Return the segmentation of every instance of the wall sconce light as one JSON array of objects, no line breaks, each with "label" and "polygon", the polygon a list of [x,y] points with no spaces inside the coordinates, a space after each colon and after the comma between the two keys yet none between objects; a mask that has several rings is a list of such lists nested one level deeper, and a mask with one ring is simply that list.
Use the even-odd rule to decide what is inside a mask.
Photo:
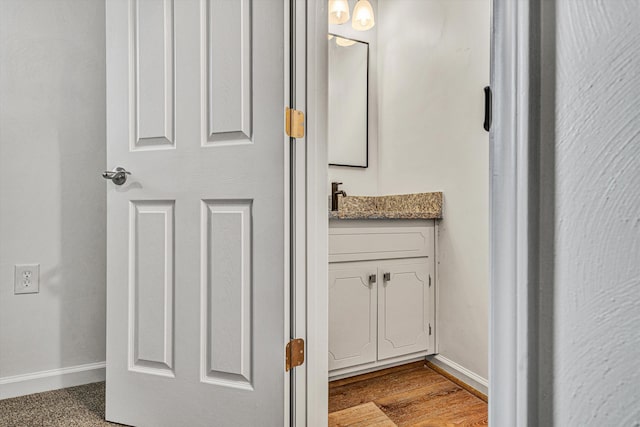
[{"label": "wall sconce light", "polygon": [[369,0],[358,0],[354,8],[353,12],[352,27],[356,30],[361,31],[365,31],[371,29],[375,25],[374,14],[372,6]]},{"label": "wall sconce light", "polygon": [[343,24],[349,20],[350,16],[348,1],[346,0],[329,0],[329,23],[334,24]]},{"label": "wall sconce light", "polygon": [[[371,29],[375,24],[373,8],[369,0],[358,0],[353,11],[352,28],[359,31],[365,31]],[[329,0],[329,24],[338,24],[338,25],[346,23],[350,18],[349,5],[347,0]]]}]

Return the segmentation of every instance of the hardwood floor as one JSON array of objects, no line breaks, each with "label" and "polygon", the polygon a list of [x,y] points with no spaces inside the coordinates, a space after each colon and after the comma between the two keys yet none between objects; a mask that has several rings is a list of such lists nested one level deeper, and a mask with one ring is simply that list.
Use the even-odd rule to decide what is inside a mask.
[{"label": "hardwood floor", "polygon": [[477,426],[488,426],[487,406],[485,402],[425,365],[425,362],[417,362],[372,373],[331,382],[329,386],[329,427],[355,426],[370,427],[417,426],[424,427]]}]

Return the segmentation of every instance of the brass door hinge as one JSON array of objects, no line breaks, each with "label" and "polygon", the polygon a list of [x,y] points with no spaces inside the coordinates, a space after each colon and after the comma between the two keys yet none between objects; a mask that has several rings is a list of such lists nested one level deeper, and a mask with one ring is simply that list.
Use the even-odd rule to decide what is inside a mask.
[{"label": "brass door hinge", "polygon": [[303,364],[305,360],[305,343],[303,339],[293,339],[287,343],[286,348],[286,372],[294,368]]},{"label": "brass door hinge", "polygon": [[291,109],[288,107],[286,107],[285,114],[285,129],[288,136],[294,138],[304,138],[304,114],[302,111]]}]

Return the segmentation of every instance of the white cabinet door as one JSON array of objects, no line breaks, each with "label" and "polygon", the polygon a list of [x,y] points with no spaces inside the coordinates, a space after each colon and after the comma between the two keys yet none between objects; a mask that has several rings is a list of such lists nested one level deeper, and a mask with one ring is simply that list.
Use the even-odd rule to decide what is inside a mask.
[{"label": "white cabinet door", "polygon": [[376,263],[358,262],[342,264],[330,264],[329,271],[329,370],[342,368],[375,361],[376,357],[376,286],[371,277],[376,275]]},{"label": "white cabinet door", "polygon": [[432,302],[430,284],[433,278],[433,262],[430,258],[410,261],[405,260],[391,261],[380,264],[379,273],[380,282],[378,288],[378,359],[384,359],[427,350],[429,343],[429,326],[432,310]]},{"label": "white cabinet door", "polygon": [[285,139],[282,116],[285,88],[284,52],[288,51],[285,38],[285,2],[277,0],[110,0],[106,2],[107,78],[107,153],[109,169],[120,165],[132,173],[124,184],[108,183],[107,375],[106,388],[106,420],[139,427],[214,426],[283,426],[286,420],[285,399],[289,377],[284,371],[285,327],[285,220]]}]

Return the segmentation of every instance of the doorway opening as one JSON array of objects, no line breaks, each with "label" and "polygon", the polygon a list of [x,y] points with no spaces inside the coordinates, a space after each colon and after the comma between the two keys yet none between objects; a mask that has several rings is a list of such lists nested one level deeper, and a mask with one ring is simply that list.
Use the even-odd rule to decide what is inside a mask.
[{"label": "doorway opening", "polygon": [[383,420],[396,424],[469,422],[482,425],[488,423],[489,273],[489,134],[483,126],[488,123],[485,88],[490,84],[491,34],[491,1],[373,0],[365,1],[329,1],[328,48],[328,192],[330,203],[328,235],[328,341],[329,425],[346,425],[354,419]]},{"label": "doorway opening", "polygon": [[[538,418],[537,383],[539,333],[538,310],[535,292],[540,264],[539,235],[545,230],[538,220],[541,164],[537,151],[539,147],[540,113],[536,100],[540,97],[541,10],[538,3],[529,1],[513,2],[493,0],[491,4],[490,57],[493,121],[489,139],[490,202],[489,241],[490,288],[489,297],[489,375],[491,382],[489,401],[489,418],[492,425],[505,426],[535,424]],[[310,269],[307,291],[307,334],[309,345],[307,371],[307,420],[319,420],[327,416],[328,374],[328,312],[327,269],[322,267],[328,264],[327,236],[329,232],[327,213],[330,180],[327,175],[327,138],[323,131],[326,127],[327,113],[326,99],[317,93],[328,93],[327,38],[328,29],[326,2],[315,2],[308,15],[307,74],[308,93],[307,122],[316,124],[308,131],[307,193],[307,248],[315,248],[306,255]]]}]

